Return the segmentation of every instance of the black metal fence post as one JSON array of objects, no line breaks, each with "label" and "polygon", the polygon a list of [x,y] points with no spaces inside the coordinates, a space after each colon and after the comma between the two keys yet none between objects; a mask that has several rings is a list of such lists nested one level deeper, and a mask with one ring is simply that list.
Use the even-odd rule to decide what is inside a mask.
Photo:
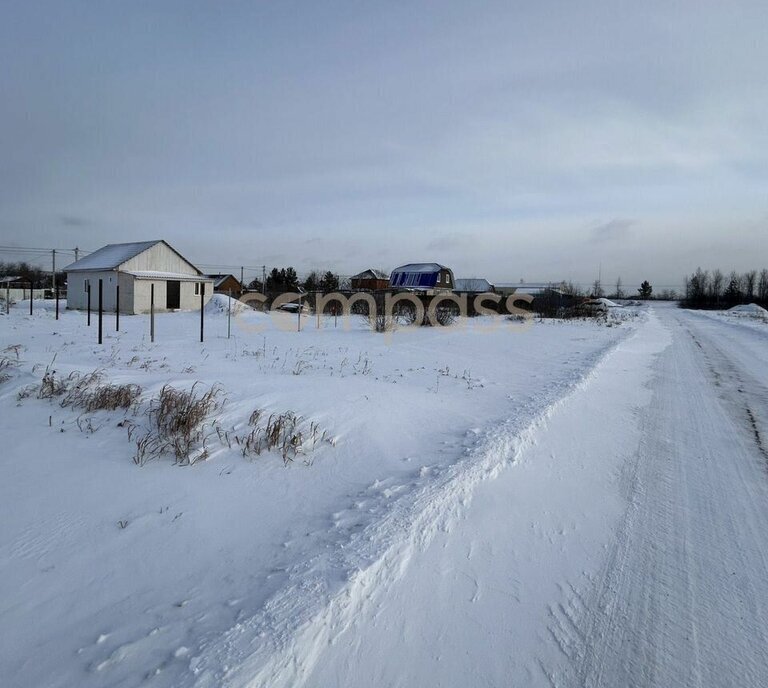
[{"label": "black metal fence post", "polygon": [[202,281],[200,291],[200,343],[204,342],[204,304],[205,286],[205,282]]},{"label": "black metal fence post", "polygon": [[59,321],[59,289],[58,285],[56,285],[55,290],[55,319]]},{"label": "black metal fence post", "polygon": [[103,280],[99,278],[98,285],[98,295],[99,299],[98,304],[98,343],[102,345],[103,341]]},{"label": "black metal fence post", "polygon": [[232,295],[232,290],[230,289],[228,293],[228,309],[227,332],[227,338],[229,339],[231,336],[231,317]]},{"label": "black metal fence post", "polygon": [[34,282],[30,282],[30,310],[28,314],[33,315],[33,304],[34,286]]},{"label": "black metal fence post", "polygon": [[88,280],[87,287],[87,326],[91,326],[91,285],[90,280]]},{"label": "black metal fence post", "polygon": [[120,313],[120,288],[119,283],[116,286],[116,298],[115,321],[115,325],[116,331],[119,331]]},{"label": "black metal fence post", "polygon": [[150,339],[153,344],[155,340],[154,313],[154,284],[151,284],[150,297]]}]

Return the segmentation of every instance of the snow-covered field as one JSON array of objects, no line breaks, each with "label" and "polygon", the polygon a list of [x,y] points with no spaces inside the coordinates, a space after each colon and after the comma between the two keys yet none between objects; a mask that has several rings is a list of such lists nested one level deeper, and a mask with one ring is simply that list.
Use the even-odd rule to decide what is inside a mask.
[{"label": "snow-covered field", "polygon": [[[0,434],[0,625],[3,686],[276,686],[663,685],[764,685],[768,675],[764,600],[768,599],[768,496],[763,432],[768,385],[768,332],[667,307],[627,308],[611,327],[587,321],[514,323],[498,317],[463,320],[449,328],[409,328],[386,334],[372,333],[363,323],[303,318],[302,332],[295,332],[296,315],[240,312],[228,333],[225,308],[209,308],[205,343],[199,343],[199,313],[158,315],[152,344],[146,316],[121,317],[121,333],[107,316],[102,347],[81,313],[65,312],[57,322],[47,307],[29,317],[22,303],[0,321]],[[176,466],[172,452],[136,466],[137,439],[148,428],[147,409],[166,384],[179,389],[220,390],[206,430],[205,453],[193,466]],[[141,397],[129,411],[87,411],[38,396],[45,371],[54,382],[100,370],[103,382],[141,385]],[[253,412],[261,411],[257,425],[288,411],[298,416],[299,450],[242,456]]]}]

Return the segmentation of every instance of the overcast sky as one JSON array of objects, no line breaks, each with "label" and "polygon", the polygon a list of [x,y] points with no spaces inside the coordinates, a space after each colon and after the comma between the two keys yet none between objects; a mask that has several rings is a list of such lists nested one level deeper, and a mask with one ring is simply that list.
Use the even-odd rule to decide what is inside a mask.
[{"label": "overcast sky", "polygon": [[598,2],[214,2],[0,1],[0,245],[97,248],[109,242],[165,238],[191,259],[204,264],[293,265],[300,271],[327,266],[343,273],[416,261],[437,261],[453,267],[456,277],[481,276],[493,280],[594,280],[601,263],[605,283],[620,275],[628,286],[647,278],[659,285],[676,284],[697,266],[744,269],[768,266],[768,1]]}]

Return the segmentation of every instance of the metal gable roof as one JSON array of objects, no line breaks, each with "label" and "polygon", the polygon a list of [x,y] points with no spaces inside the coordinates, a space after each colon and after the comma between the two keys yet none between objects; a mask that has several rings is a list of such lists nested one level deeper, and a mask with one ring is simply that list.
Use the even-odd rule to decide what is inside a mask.
[{"label": "metal gable roof", "polygon": [[492,286],[486,279],[480,278],[457,278],[454,282],[454,291],[461,292],[482,292],[491,291]]},{"label": "metal gable roof", "polygon": [[111,270],[115,269],[132,258],[162,242],[162,240],[114,244],[109,244],[64,268],[65,272]]},{"label": "metal gable roof", "polygon": [[369,268],[357,274],[352,276],[351,279],[388,279],[390,275],[378,269]]},{"label": "metal gable roof", "polygon": [[217,273],[215,274],[207,274],[206,276],[214,281],[214,286],[217,288],[226,281],[230,277],[239,283],[239,281],[233,274],[229,273],[227,274]]}]

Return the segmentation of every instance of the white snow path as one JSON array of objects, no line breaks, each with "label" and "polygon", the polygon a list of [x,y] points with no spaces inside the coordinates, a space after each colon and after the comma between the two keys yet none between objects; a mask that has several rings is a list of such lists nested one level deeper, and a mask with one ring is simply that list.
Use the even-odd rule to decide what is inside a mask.
[{"label": "white snow path", "polygon": [[[768,686],[766,607],[768,596],[768,459],[762,437],[766,437],[766,351],[756,334],[663,306],[632,338],[620,344],[581,385],[522,433],[500,431],[461,473],[433,483],[409,512],[392,519],[386,532],[387,546],[343,588],[343,592],[276,649],[270,638],[261,638],[271,654],[247,653],[237,635],[224,641],[228,657],[238,660],[222,681],[227,686],[470,686]],[[482,481],[482,471],[492,473],[496,480]],[[499,470],[517,460],[515,470]]]}]

